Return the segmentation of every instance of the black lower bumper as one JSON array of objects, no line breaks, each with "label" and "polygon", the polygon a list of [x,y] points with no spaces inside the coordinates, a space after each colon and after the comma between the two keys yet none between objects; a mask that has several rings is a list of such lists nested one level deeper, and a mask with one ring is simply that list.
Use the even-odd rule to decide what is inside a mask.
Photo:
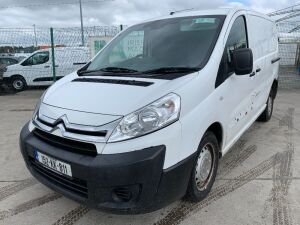
[{"label": "black lower bumper", "polygon": [[[90,207],[97,208],[116,213],[142,213],[156,210],[184,196],[195,158],[195,154],[169,169],[163,170],[164,159],[166,148],[164,145],[149,148],[127,153],[106,155],[91,156],[80,154],[56,147],[49,144],[40,139],[28,130],[28,125],[27,123],[21,131],[20,140],[20,148],[26,164],[32,175],[42,183],[56,191],[74,200],[84,204]],[[35,149],[52,157],[70,164],[72,169],[72,178],[60,175],[42,166],[34,158]]]},{"label": "black lower bumper", "polygon": [[2,77],[2,79],[0,81],[1,84],[8,84],[10,82],[10,78],[6,77]]},{"label": "black lower bumper", "polygon": [[[2,77],[0,80],[0,85],[6,85],[6,86],[10,84],[11,82],[10,78],[8,77]],[[1,78],[1,73],[0,76]]]}]

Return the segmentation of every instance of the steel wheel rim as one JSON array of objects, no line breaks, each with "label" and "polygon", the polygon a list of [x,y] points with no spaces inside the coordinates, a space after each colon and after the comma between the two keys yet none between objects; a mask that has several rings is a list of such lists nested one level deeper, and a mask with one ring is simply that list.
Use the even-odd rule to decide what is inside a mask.
[{"label": "steel wheel rim", "polygon": [[195,180],[196,186],[199,191],[201,191],[205,190],[210,182],[213,173],[212,173],[214,166],[214,148],[212,144],[208,143],[202,148],[197,160],[197,162],[195,170]]},{"label": "steel wheel rim", "polygon": [[18,90],[23,88],[24,85],[22,81],[20,80],[14,80],[13,85],[14,88]]}]

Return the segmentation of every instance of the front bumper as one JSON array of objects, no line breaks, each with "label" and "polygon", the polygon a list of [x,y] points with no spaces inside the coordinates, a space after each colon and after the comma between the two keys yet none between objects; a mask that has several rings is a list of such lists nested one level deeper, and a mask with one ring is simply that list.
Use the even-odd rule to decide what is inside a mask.
[{"label": "front bumper", "polygon": [[9,77],[3,77],[2,75],[2,79],[0,74],[0,76],[0,85],[6,85],[10,84],[11,80]]},{"label": "front bumper", "polygon": [[[191,171],[195,161],[195,154],[165,171],[163,169],[166,148],[164,145],[152,147],[132,152],[116,154],[106,154],[94,156],[85,155],[69,151],[50,144],[40,139],[28,130],[28,124],[26,124],[21,131],[20,140],[20,146],[22,154],[28,168],[32,175],[42,183],[56,191],[70,198],[93,208],[97,208],[116,213],[142,213],[152,211],[161,208],[170,203],[184,196],[186,191]],[[71,165],[73,178],[71,179],[51,171],[43,167],[34,160],[34,151],[37,150]]]}]

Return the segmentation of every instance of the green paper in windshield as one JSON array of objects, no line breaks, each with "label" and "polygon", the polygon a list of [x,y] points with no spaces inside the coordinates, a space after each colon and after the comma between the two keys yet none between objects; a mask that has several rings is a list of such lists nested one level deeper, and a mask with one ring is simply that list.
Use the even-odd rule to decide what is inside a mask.
[{"label": "green paper in windshield", "polygon": [[201,24],[202,23],[215,23],[215,20],[217,19],[213,18],[195,18],[197,19],[193,19],[193,23]]}]

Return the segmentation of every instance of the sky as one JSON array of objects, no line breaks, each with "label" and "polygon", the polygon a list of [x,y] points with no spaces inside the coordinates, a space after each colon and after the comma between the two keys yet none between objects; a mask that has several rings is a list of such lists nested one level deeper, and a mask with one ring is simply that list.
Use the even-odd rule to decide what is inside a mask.
[{"label": "sky", "polygon": [[[129,25],[137,22],[167,14],[171,11],[192,8],[209,9],[227,5],[243,5],[265,13],[280,9],[299,3],[298,0],[82,0],[84,26],[111,25],[117,25],[122,24]],[[13,27],[26,27],[30,28],[34,24],[38,27],[76,27],[80,26],[79,7],[78,0],[0,0],[0,28]]]}]

